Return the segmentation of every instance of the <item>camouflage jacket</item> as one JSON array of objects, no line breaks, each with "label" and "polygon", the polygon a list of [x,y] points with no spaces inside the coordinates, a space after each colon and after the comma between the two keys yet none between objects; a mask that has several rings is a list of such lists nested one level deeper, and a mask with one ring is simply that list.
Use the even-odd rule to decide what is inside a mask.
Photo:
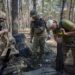
[{"label": "camouflage jacket", "polygon": [[46,25],[46,22],[44,20],[40,18],[41,19],[34,20],[36,21],[31,21],[31,25],[30,26],[31,30],[31,34],[32,38],[34,36],[45,36],[45,30],[46,28],[48,35],[49,33],[49,31]]}]

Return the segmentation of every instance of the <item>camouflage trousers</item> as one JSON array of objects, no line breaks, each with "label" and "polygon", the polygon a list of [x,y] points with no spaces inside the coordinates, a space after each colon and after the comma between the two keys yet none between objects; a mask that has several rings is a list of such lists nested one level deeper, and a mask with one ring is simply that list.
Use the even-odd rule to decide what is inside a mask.
[{"label": "camouflage trousers", "polygon": [[75,48],[72,48],[64,47],[64,62],[67,56],[68,51],[71,50],[72,51],[73,61],[74,67],[75,65]]},{"label": "camouflage trousers", "polygon": [[35,37],[34,37],[33,41],[32,52],[33,50],[33,54],[36,58],[37,56],[41,57],[44,52],[45,42],[45,37],[41,36],[37,36]]}]

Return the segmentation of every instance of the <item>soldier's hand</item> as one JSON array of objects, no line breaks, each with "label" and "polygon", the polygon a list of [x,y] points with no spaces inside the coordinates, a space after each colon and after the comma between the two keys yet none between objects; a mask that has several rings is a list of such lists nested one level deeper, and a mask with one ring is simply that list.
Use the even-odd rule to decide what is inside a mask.
[{"label": "soldier's hand", "polygon": [[65,32],[65,29],[63,28],[59,29],[63,32]]},{"label": "soldier's hand", "polygon": [[47,40],[50,40],[51,38],[50,34],[49,36],[48,34]]},{"label": "soldier's hand", "polygon": [[66,33],[65,29],[62,28],[60,29],[64,35],[67,35],[67,31]]}]

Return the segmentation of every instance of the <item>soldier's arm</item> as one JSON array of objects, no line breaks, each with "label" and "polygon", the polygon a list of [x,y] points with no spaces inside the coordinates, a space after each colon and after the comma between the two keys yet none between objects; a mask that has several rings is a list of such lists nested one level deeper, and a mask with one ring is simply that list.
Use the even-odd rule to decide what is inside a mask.
[{"label": "soldier's arm", "polygon": [[74,35],[75,35],[75,31],[70,31],[72,32],[65,32],[65,35],[69,36]]},{"label": "soldier's arm", "polygon": [[66,32],[65,29],[60,29],[62,30],[64,35],[68,36],[75,35],[75,31],[72,31]]}]

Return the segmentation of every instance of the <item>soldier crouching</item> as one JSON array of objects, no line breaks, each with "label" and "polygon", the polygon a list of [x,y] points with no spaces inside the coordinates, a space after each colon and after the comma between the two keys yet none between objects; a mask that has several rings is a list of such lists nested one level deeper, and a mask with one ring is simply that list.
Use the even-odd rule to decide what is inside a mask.
[{"label": "soldier crouching", "polygon": [[[64,68],[64,62],[67,56],[67,53],[70,49],[72,52],[72,53],[74,65],[75,67],[75,47],[73,47],[75,44],[75,24],[67,20],[63,19],[62,22],[62,27],[60,24],[61,28],[59,26],[55,20],[53,22],[51,26],[50,25],[50,29],[52,29],[54,34],[55,39],[57,43],[57,52],[56,63],[56,67],[57,71],[61,71],[60,70],[62,71]],[[60,64],[59,62],[60,60]],[[61,64],[61,68],[60,66]],[[62,46],[62,44],[63,44],[63,45]]]}]

